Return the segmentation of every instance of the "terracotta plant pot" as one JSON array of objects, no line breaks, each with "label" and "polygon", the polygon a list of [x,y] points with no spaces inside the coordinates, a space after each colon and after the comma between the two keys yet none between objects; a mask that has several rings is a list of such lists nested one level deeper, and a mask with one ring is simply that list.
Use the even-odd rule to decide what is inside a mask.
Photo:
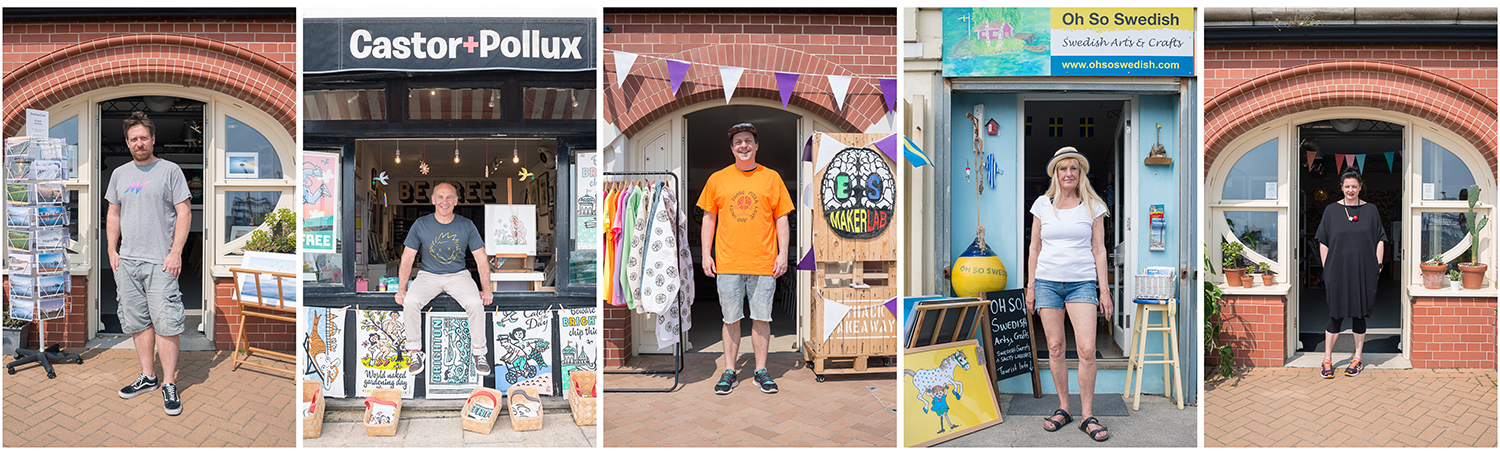
[{"label": "terracotta plant pot", "polygon": [[1433,265],[1425,262],[1420,265],[1422,273],[1424,288],[1434,290],[1442,288],[1446,279],[1445,274],[1447,267],[1447,263]]},{"label": "terracotta plant pot", "polygon": [[1458,269],[1463,273],[1462,280],[1463,288],[1471,290],[1480,289],[1483,283],[1484,275],[1487,270],[1487,265],[1483,264],[1465,263],[1458,265]]},{"label": "terracotta plant pot", "polygon": [[1223,270],[1228,287],[1241,287],[1243,278],[1244,268],[1226,268]]},{"label": "terracotta plant pot", "polygon": [[1255,274],[1242,274],[1242,283],[1243,287],[1248,289],[1254,287],[1255,283]]},{"label": "terracotta plant pot", "polygon": [[1272,286],[1274,282],[1275,274],[1262,274],[1263,285],[1268,286]]}]

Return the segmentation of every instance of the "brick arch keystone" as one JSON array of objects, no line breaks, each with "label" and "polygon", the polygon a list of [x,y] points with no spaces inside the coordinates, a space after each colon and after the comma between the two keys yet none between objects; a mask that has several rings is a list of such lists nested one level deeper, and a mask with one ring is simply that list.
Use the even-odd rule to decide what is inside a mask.
[{"label": "brick arch keystone", "polygon": [[1496,101],[1454,80],[1413,67],[1380,61],[1341,60],[1315,62],[1284,69],[1255,78],[1221,93],[1205,103],[1205,174],[1212,166],[1214,161],[1234,139],[1265,123],[1291,114],[1325,108],[1344,107],[1367,107],[1406,114],[1435,123],[1461,136],[1485,156],[1492,173],[1496,170]]},{"label": "brick arch keystone", "polygon": [[8,104],[3,121],[5,136],[15,136],[23,126],[25,108],[43,109],[93,90],[125,84],[152,83],[176,84],[213,90],[244,101],[269,114],[291,135],[296,135],[296,75],[291,69],[255,52],[223,42],[189,35],[162,33],[142,33],[103,37],[63,48],[27,63],[3,78],[4,96]]},{"label": "brick arch keystone", "polygon": [[[797,106],[834,124],[837,128],[852,132],[860,131],[884,115],[886,108],[877,81],[859,75],[836,63],[813,54],[778,46],[759,44],[717,44],[690,49],[663,58],[700,63],[690,68],[677,94],[673,96],[666,60],[659,58],[636,64],[626,79],[623,89],[616,83],[617,71],[610,71],[611,77],[606,77],[605,116],[627,136],[633,136],[656,120],[687,106],[710,100],[723,100],[725,95],[717,65],[746,68],[734,92],[733,98],[755,98],[781,102],[774,71],[802,74],[788,106]],[[823,74],[858,76],[850,83],[844,106],[839,107]],[[612,68],[612,60],[606,64]]]}]

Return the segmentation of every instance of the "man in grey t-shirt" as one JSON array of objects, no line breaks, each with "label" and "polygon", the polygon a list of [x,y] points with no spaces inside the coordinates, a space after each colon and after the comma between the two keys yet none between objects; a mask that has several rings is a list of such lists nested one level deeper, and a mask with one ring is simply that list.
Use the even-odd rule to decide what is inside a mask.
[{"label": "man in grey t-shirt", "polygon": [[[128,399],[162,386],[165,412],[174,416],[181,413],[181,401],[175,385],[175,372],[179,346],[179,336],[184,330],[184,309],[177,279],[182,269],[182,251],[188,234],[191,218],[187,183],[181,169],[174,163],[154,156],[154,125],[143,112],[137,111],[122,123],[133,161],[114,169],[105,196],[109,203],[107,218],[108,254],[117,285],[121,330],[132,334],[142,373],[134,382],[119,391],[119,396]],[[160,385],[155,377],[153,353],[160,357],[163,372]]]},{"label": "man in grey t-shirt", "polygon": [[[450,183],[439,183],[433,188],[432,201],[437,211],[416,220],[409,229],[399,271],[399,285],[394,299],[403,309],[406,342],[404,347],[411,355],[409,372],[414,375],[422,373],[427,362],[423,350],[421,309],[440,293],[446,292],[464,307],[468,319],[473,360],[477,373],[484,377],[491,372],[487,357],[484,307],[491,304],[494,297],[490,287],[487,258],[484,240],[472,221],[453,212],[458,200],[456,188]],[[481,282],[477,287],[466,270],[466,254],[470,254],[476,261]],[[407,287],[414,261],[420,255],[422,260],[421,270]]]}]

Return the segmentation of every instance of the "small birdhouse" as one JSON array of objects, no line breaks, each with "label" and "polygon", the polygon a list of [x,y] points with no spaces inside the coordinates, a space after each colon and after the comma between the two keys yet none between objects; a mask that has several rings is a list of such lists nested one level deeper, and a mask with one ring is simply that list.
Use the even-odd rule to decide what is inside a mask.
[{"label": "small birdhouse", "polygon": [[992,117],[986,124],[987,133],[990,135],[998,135],[998,124]]}]

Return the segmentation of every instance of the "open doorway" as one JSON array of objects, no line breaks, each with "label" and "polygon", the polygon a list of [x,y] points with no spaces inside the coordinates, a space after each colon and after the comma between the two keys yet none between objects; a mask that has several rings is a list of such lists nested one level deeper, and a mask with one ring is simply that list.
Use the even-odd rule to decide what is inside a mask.
[{"label": "open doorway", "polygon": [[[762,106],[731,105],[701,110],[685,115],[686,194],[682,197],[683,205],[690,208],[689,238],[693,254],[697,257],[702,253],[701,235],[703,211],[695,205],[712,173],[734,164],[726,132],[735,124],[749,122],[757,127],[759,148],[756,157],[757,163],[777,172],[783,180],[795,205],[801,207],[798,171],[801,161],[799,121],[801,117],[791,112]],[[797,244],[798,223],[797,211],[788,214],[791,239],[788,244],[789,270],[778,279],[773,304],[769,352],[789,352],[797,350],[797,292],[799,288],[794,264],[799,260],[796,256],[803,251]],[[722,352],[722,315],[715,280],[705,275],[701,268],[701,258],[695,258],[695,272],[696,296],[692,311],[693,326],[689,333],[689,351]],[[747,338],[742,340],[741,353],[747,353],[752,349]],[[747,323],[740,326],[744,337],[749,337],[752,326]]]},{"label": "open doorway", "polygon": [[[1374,307],[1369,320],[1364,353],[1400,353],[1402,320],[1400,273],[1403,260],[1398,257],[1400,236],[1404,223],[1402,215],[1404,176],[1400,155],[1404,139],[1403,125],[1381,121],[1352,119],[1333,119],[1298,125],[1300,169],[1298,206],[1291,214],[1301,216],[1299,237],[1301,258],[1295,263],[1300,270],[1298,335],[1300,351],[1322,353],[1325,348],[1325,329],[1329,315],[1318,244],[1315,238],[1325,208],[1342,198],[1338,177],[1349,165],[1340,166],[1337,158],[1345,155],[1356,157],[1355,169],[1360,169],[1365,183],[1360,198],[1378,208],[1387,236],[1384,257],[1386,265],[1379,278]],[[1334,351],[1353,353],[1354,338],[1339,338]],[[1344,334],[1352,334],[1346,323]]]},{"label": "open doorway", "polygon": [[[183,267],[178,279],[185,312],[185,335],[204,338],[204,296],[212,293],[211,285],[204,284],[203,220],[204,216],[204,142],[205,102],[171,96],[134,96],[100,102],[100,189],[107,189],[114,169],[130,163],[132,159],[121,123],[135,111],[145,112],[155,126],[154,154],[159,158],[171,161],[181,168],[189,185],[192,220],[182,254]],[[99,230],[97,263],[100,270],[100,333],[122,334],[118,313],[119,306],[114,273],[109,267],[107,230]],[[107,227],[108,199],[99,198],[99,227]]]},{"label": "open doorway", "polygon": [[[1024,170],[1021,201],[1023,242],[1022,247],[1023,263],[1026,250],[1030,245],[1032,218],[1029,212],[1032,202],[1044,195],[1050,184],[1046,166],[1057,150],[1065,146],[1072,146],[1089,160],[1088,180],[1110,210],[1105,219],[1105,245],[1109,247],[1108,264],[1114,320],[1108,321],[1099,315],[1096,330],[1096,360],[1123,360],[1126,356],[1122,348],[1127,342],[1133,306],[1126,306],[1124,275],[1117,269],[1127,257],[1119,240],[1133,239],[1122,219],[1114,216],[1126,212],[1125,204],[1117,190],[1130,188],[1125,179],[1125,128],[1128,124],[1128,103],[1124,100],[1031,100],[1024,103],[1022,134],[1024,149]],[[1067,357],[1070,361],[1078,359],[1071,323],[1067,328]],[[1038,360],[1046,363],[1045,331],[1037,328]],[[1028,265],[1019,267],[1022,276],[1029,273]]]}]

